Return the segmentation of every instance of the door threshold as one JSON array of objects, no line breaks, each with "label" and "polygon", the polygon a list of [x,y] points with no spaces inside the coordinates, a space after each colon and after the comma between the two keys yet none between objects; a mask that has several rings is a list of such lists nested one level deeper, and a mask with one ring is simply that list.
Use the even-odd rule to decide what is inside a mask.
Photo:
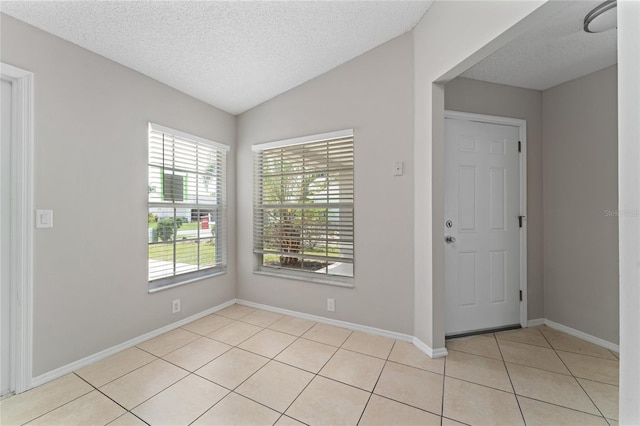
[{"label": "door threshold", "polygon": [[522,328],[520,324],[512,325],[501,327],[477,330],[447,335],[445,335],[445,340],[471,336],[486,334],[505,331],[513,330]]}]

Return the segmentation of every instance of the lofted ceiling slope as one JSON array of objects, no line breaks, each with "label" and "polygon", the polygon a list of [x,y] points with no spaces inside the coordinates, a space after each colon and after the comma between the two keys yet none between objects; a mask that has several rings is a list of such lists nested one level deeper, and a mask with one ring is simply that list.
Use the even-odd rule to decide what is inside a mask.
[{"label": "lofted ceiling slope", "polygon": [[432,1],[139,1],[4,1],[0,1],[0,11],[135,70],[232,114],[238,114],[322,74],[412,29],[431,5]]}]

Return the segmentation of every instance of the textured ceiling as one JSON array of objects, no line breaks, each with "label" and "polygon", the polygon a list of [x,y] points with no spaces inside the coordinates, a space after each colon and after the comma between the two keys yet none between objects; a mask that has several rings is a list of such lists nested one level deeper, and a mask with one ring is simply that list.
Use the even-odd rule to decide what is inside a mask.
[{"label": "textured ceiling", "polygon": [[311,79],[395,37],[411,30],[431,5],[433,1],[293,1],[289,2],[219,1],[9,1],[1,0],[0,11],[131,68],[201,100],[234,114],[240,113]]},{"label": "textured ceiling", "polygon": [[543,90],[607,67],[617,63],[617,30],[613,29],[605,32],[592,34],[583,31],[583,22],[585,15],[603,0],[595,1],[568,1],[566,7],[546,24],[528,32],[486,58],[462,74],[461,77],[539,90]]}]

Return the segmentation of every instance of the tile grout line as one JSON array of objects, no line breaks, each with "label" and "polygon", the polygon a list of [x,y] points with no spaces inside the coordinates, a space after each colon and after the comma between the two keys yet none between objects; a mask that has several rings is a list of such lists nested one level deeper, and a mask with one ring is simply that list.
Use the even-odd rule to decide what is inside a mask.
[{"label": "tile grout line", "polygon": [[[551,349],[556,355],[559,358],[557,351],[551,344],[543,333],[537,330],[548,343],[550,348],[544,348],[544,347],[523,342],[517,342],[506,339],[501,339],[496,338],[503,362],[513,388],[514,387],[510,375],[506,366],[507,362],[505,359],[499,344],[500,339],[511,343],[519,343],[531,346],[547,349]],[[598,415],[570,407],[524,395],[520,395],[516,393],[515,388],[513,393],[516,397],[516,401],[518,396],[528,399],[551,405],[577,412],[598,417]],[[580,384],[576,377],[561,359],[561,361],[565,366],[569,372],[569,374],[564,374],[533,366],[509,362],[511,364],[554,374],[558,374],[567,377],[572,377]],[[472,382],[468,380],[456,378],[456,379],[491,389],[509,393],[501,389],[494,388],[483,384]],[[455,349],[453,350],[456,351],[461,352],[469,355],[481,357],[487,359],[491,359],[495,360],[497,359]],[[593,401],[586,391],[585,392],[603,418],[607,421],[607,419]],[[588,379],[584,379],[598,383],[605,384],[611,386],[616,386],[611,384]],[[604,358],[589,356],[592,358],[608,361]],[[522,409],[518,401],[521,412],[523,414]],[[580,356],[584,354],[576,354]],[[570,353],[574,354],[576,353],[570,352]]]},{"label": "tile grout line", "polygon": [[[543,333],[538,330],[534,328],[529,329],[534,330],[538,333],[538,335],[547,341],[548,347],[537,345],[530,343],[525,342],[506,339],[497,339],[501,354],[502,352],[500,345],[500,340],[501,340],[508,344],[525,345],[534,347],[538,349],[545,350],[551,350],[557,358],[559,358],[552,345],[547,340]],[[511,364],[532,368],[534,368],[549,372],[566,375],[566,374],[544,368],[520,363],[512,361],[507,361]],[[518,330],[524,330],[523,328]],[[570,371],[568,375],[571,375]],[[505,363],[507,362],[505,358]],[[504,358],[504,355],[501,356]]]},{"label": "tile grout line", "polygon": [[[442,426],[443,422],[444,414],[445,390],[446,373],[447,363],[447,357],[445,357],[443,365],[443,372],[442,377],[443,375],[442,386],[441,408],[441,412],[440,425]],[[446,347],[446,341],[445,343],[445,349]]]},{"label": "tile grout line", "polygon": [[[134,413],[133,410],[146,402],[190,375],[194,375],[201,377],[190,371],[178,365],[164,359],[163,357],[155,355],[147,350],[134,346],[135,348],[155,357],[155,359],[136,368],[108,382],[104,383],[101,387],[105,386],[118,380],[156,361],[161,360],[187,372],[187,375],[172,383],[138,404],[129,410],[121,404],[102,391],[100,388],[95,386],[74,371],[73,374],[74,374],[91,386],[100,393],[140,420],[147,424],[149,424]],[[182,348],[193,342],[190,342],[162,356],[166,356],[173,352]]]},{"label": "tile grout line", "polygon": [[[506,390],[494,387],[479,383],[474,382],[469,380],[456,377],[452,376],[445,376],[448,378],[467,383],[474,385],[491,390],[500,392],[512,395],[522,396],[524,395],[520,395],[513,393],[515,392],[510,392]],[[439,374],[437,373],[432,373],[435,374]],[[534,398],[529,398],[532,399]]]},{"label": "tile grout line", "polygon": [[494,336],[498,350],[502,359],[502,362],[506,372],[512,388],[514,397],[516,401],[519,410],[523,421],[525,425],[527,424],[526,419],[518,398],[518,394],[516,392],[515,387],[512,380],[503,355],[502,350],[499,343],[497,338]]},{"label": "tile grout line", "polygon": [[[554,374],[586,380],[600,384],[617,387],[617,386],[609,383],[587,378],[580,378],[574,375],[558,355],[557,352],[563,352],[575,355],[582,355],[605,361],[616,361],[604,358],[587,355],[574,352],[570,352],[554,349],[550,342],[548,348],[523,342],[518,342],[505,339],[496,339],[499,341],[504,340],[510,343],[517,343],[544,349],[548,349],[553,351],[570,373],[568,374],[533,366],[504,360],[505,364],[510,364]],[[568,407],[545,401],[539,400],[535,398],[517,394],[516,395],[550,404],[580,412],[587,413],[584,411],[578,410]],[[497,359],[457,349],[448,349],[469,355],[476,356],[491,360],[497,360]],[[486,385],[459,378],[455,378],[455,379],[485,387],[505,392],[507,391]],[[546,340],[546,336],[542,333],[543,338]]]},{"label": "tile grout line", "polygon": [[[201,378],[215,384],[228,391],[223,397],[206,410],[190,423],[195,422],[225,399],[232,393],[241,398],[245,398],[279,414],[276,423],[282,419],[287,417],[286,412],[301,396],[318,376],[324,379],[329,380],[369,393],[367,400],[357,421],[360,423],[369,405],[376,388],[386,367],[391,363],[397,363],[390,360],[390,355],[399,342],[395,338],[390,350],[385,358],[381,358],[365,353],[343,347],[356,332],[342,327],[336,327],[350,332],[338,347],[328,345],[336,349],[322,366],[315,373],[275,359],[281,354],[301,339],[326,345],[325,343],[302,337],[320,323],[315,323],[300,335],[291,334],[268,328],[287,316],[285,315],[265,327],[243,321],[242,319],[258,311],[254,309],[237,319],[217,315],[231,322],[214,329],[211,333],[235,323],[242,323],[262,329],[235,345],[229,345],[212,337],[184,329],[182,330],[198,337],[196,339],[178,347],[163,356],[158,356],[136,345],[135,348],[151,355],[154,359],[102,385],[103,387],[149,365],[157,360],[161,360],[186,372],[185,376],[170,384],[129,410],[84,378],[75,370],[73,374],[89,385],[93,389],[30,420],[33,421],[44,416],[89,394],[94,390],[126,411],[108,423],[110,423],[129,413],[146,424],[149,424],[133,413],[133,410],[191,375]],[[273,361],[314,375],[282,413],[277,410],[251,398],[237,392],[238,388]],[[195,372],[227,353],[234,348],[253,354],[267,358],[267,362],[232,389],[220,385],[214,381],[201,376]],[[335,357],[339,350],[383,360],[384,362],[371,391],[366,390],[354,385],[319,374]],[[191,371],[165,359],[165,357],[191,344],[203,337],[229,346],[231,347],[193,371]],[[238,347],[265,330],[281,333],[295,338],[273,357],[269,357]],[[556,349],[550,342],[547,336],[541,330],[534,328],[549,345],[551,349],[568,371],[569,375],[533,366],[515,363],[508,364],[520,365],[524,367],[561,375],[573,378],[587,396],[602,418],[609,424],[613,421],[607,418],[586,390],[578,378],[559,355],[559,353],[565,353],[585,356],[589,358],[605,361],[619,361],[620,358],[610,359],[577,352]],[[511,341],[507,339],[500,339],[492,332],[492,336],[498,347],[502,363],[506,371],[523,420],[526,424],[523,411],[518,396],[587,415],[595,415],[588,412],[558,404],[516,394],[514,383],[510,375],[500,343],[502,341],[547,349],[546,348],[525,342]],[[442,376],[442,394],[440,412],[440,422],[441,426],[444,418],[445,384],[447,376],[447,362],[445,358]],[[376,394],[378,396],[427,413],[431,412],[412,405]],[[509,393],[503,390],[461,379],[457,379],[487,388]],[[496,360],[497,359],[464,351],[458,351],[463,353],[488,359]],[[584,380],[616,387],[609,383],[583,378]],[[400,362],[396,364],[417,368]],[[432,372],[431,370],[418,368],[423,371]]]},{"label": "tile grout line", "polygon": [[[126,411],[124,413],[107,423],[107,425],[111,423],[126,414],[129,413],[140,420],[144,423],[148,425],[148,423],[138,416],[129,410],[117,401],[86,380],[74,372],[75,375],[92,387],[99,393],[119,406]],[[124,377],[126,374],[122,376],[119,377]]]},{"label": "tile grout line", "polygon": [[[71,373],[73,373],[92,386],[97,389],[101,387],[105,386],[140,369],[160,359],[161,358],[142,349],[135,347],[133,347],[140,350],[156,358],[131,370],[113,379],[108,381],[98,387],[92,384],[86,379],[81,376],[78,372],[80,370],[76,370]],[[115,355],[124,352],[124,351],[113,354]],[[107,359],[109,358],[104,358]]]},{"label": "tile grout line", "polygon": [[[440,417],[442,417],[441,415],[435,412],[429,411],[429,410],[412,405],[406,402],[401,401],[388,396],[380,395],[376,393],[372,393],[375,395],[381,398],[392,401],[405,406],[424,412]],[[341,382],[337,382],[347,386],[354,387],[354,386]],[[363,390],[360,388],[355,388],[361,390]],[[332,379],[328,379],[334,381],[336,381]]]},{"label": "tile grout line", "polygon": [[[202,337],[199,333],[192,332],[188,330],[182,329],[182,326],[177,328],[169,331],[165,333],[147,340],[138,344],[133,347],[144,351],[156,357],[161,358],[167,355],[192,343]],[[180,346],[161,356],[154,354],[148,350],[140,347],[139,345],[141,345],[163,336],[169,333],[173,332],[179,330],[198,336],[197,338],[186,343]]]},{"label": "tile grout line", "polygon": [[[506,391],[506,390],[491,386],[481,383],[474,382],[470,380],[452,376],[446,376],[446,373],[445,376],[456,380],[461,381],[485,388],[498,391],[504,393],[517,395],[514,388],[513,392]],[[507,362],[503,359],[498,359],[459,350],[455,349],[448,349],[449,351],[458,352],[462,353],[466,355],[475,356],[485,359],[493,361],[502,361],[508,374],[508,370],[506,367]],[[549,371],[539,368],[510,362],[508,363],[533,369],[545,371]],[[501,358],[503,358],[501,351]],[[510,376],[509,378],[511,383]],[[513,382],[512,385],[513,390]]]},{"label": "tile grout line", "polygon": [[573,408],[564,406],[557,403],[550,402],[546,401],[536,398],[528,396],[521,395],[517,395],[519,396],[525,399],[526,399],[550,405],[568,410],[579,413],[584,414],[595,417],[602,417],[606,420],[608,419],[607,418],[603,416],[599,416],[596,414],[588,413],[588,412]]},{"label": "tile grout line", "polygon": [[[162,357],[158,359],[160,359],[172,365],[182,369],[189,372],[189,373],[205,379],[207,378],[203,377],[196,373],[196,371],[202,368],[210,363],[214,361],[234,348],[232,345],[231,347],[220,354],[211,359],[204,364],[196,368],[195,370],[191,371],[186,368],[179,365],[172,361],[166,359]],[[167,356],[173,353],[174,352],[172,352],[164,356]],[[222,343],[217,341],[213,340],[217,343]],[[229,346],[231,345],[226,345]]]},{"label": "tile grout line", "polygon": [[[599,356],[592,355],[565,349],[556,349],[551,343],[543,332],[538,329],[538,327],[527,327],[527,329],[535,330],[539,332],[548,344],[548,347],[538,345],[531,343],[521,341],[505,339],[506,338],[498,339],[496,335],[497,340],[503,340],[512,343],[521,344],[540,348],[549,349],[556,351],[563,352],[576,355],[580,355],[601,360],[614,361],[619,361],[619,358],[616,357],[614,352],[613,356],[617,359],[606,358]],[[558,332],[569,337],[573,337],[579,340],[583,340],[577,337],[569,335],[563,332],[557,331]],[[525,328],[513,330],[507,330],[512,331],[524,330]],[[598,347],[598,345],[590,343],[591,342],[584,342]],[[605,348],[601,348],[609,352],[613,352]],[[465,352],[459,349],[457,350],[461,352]],[[483,356],[482,354],[477,356]]]},{"label": "tile grout line", "polygon": [[[198,377],[202,378],[211,382],[226,389],[229,389],[224,386],[218,384],[208,379],[186,369],[178,365],[172,363],[168,361],[161,357],[157,357],[157,356],[143,349],[138,348],[155,356],[163,361],[175,366],[189,373],[175,382],[164,388],[155,394],[138,404],[130,410],[126,410],[129,412],[138,418],[140,418],[132,412],[132,410],[143,404],[152,398],[156,396],[162,392],[166,390],[180,381],[191,375],[194,375]],[[227,394],[194,420],[192,423],[196,421],[199,418],[215,406],[221,401],[225,398],[231,393],[236,393],[231,390]],[[168,353],[162,356],[166,356],[173,352],[182,348],[194,342],[193,341],[186,344],[175,349],[175,350]],[[249,339],[259,333],[259,331],[253,335],[242,341],[238,345]],[[212,340],[222,343],[226,344],[228,343],[222,342],[212,338]],[[241,348],[237,348],[237,344],[236,346],[232,346],[232,348],[236,348],[240,350],[245,350]],[[231,324],[227,324],[228,326],[239,320],[232,320]],[[224,354],[222,354],[215,358],[214,360],[221,356]],[[194,334],[199,335],[198,333],[189,332]],[[206,365],[213,361],[212,360],[205,364]],[[257,370],[256,372],[263,368],[264,366]],[[226,353],[232,349],[228,349],[230,350],[223,352]],[[207,335],[202,337],[208,337]],[[245,351],[251,353],[253,352],[247,351]],[[219,328],[224,328],[224,326]],[[238,385],[239,387],[242,383]],[[205,366],[199,367],[201,368]],[[247,314],[248,315],[251,313]],[[184,330],[187,331],[189,330]],[[123,377],[125,376],[120,376]]]},{"label": "tile grout line", "polygon": [[[378,394],[372,391],[371,393],[381,398],[395,402],[402,405],[416,409],[420,411],[424,412],[441,417],[441,414],[427,410],[427,409],[416,406],[401,400],[395,399],[389,396]],[[443,376],[442,374],[410,365],[402,363],[392,360],[387,360],[385,364],[389,363],[392,364],[396,364],[400,366],[414,369],[431,374],[434,374],[439,376]],[[367,391],[363,389],[358,387],[338,380],[323,376],[319,376],[327,379],[367,392]],[[375,392],[375,386],[374,389]]]},{"label": "tile grout line", "polygon": [[[308,387],[311,383],[318,375],[319,371],[325,366],[337,351],[337,349],[334,353],[316,373],[311,373],[314,375],[311,379],[303,388],[294,399],[286,408],[283,412],[280,417],[285,416],[285,414],[288,410],[297,400]],[[291,417],[300,422],[305,424],[307,424],[296,418],[292,417]],[[298,368],[289,364],[285,364],[292,367],[296,368]],[[305,371],[309,372],[307,370],[303,370],[301,371]]]},{"label": "tile grout line", "polygon": [[[257,370],[248,377],[234,388],[232,389],[215,382],[205,377],[200,376],[194,372],[193,374],[204,379],[229,391],[225,396],[215,403],[201,414],[194,419],[189,425],[194,423],[203,416],[225,399],[232,393],[241,397],[246,398],[254,402],[264,406],[264,405],[234,391],[236,389],[240,386],[247,380],[269,363],[268,360],[264,365]],[[213,338],[210,339],[229,345],[231,348],[223,353],[226,354],[234,348],[240,350],[253,354],[253,352],[247,351],[237,346],[241,344],[245,341],[261,332],[259,331],[246,339],[240,342],[236,345],[230,345],[226,342],[222,342]],[[240,320],[223,317],[224,318],[231,319],[231,323],[221,327],[220,326],[219,330]],[[222,354],[217,357],[211,360],[204,365],[199,368],[198,370],[209,364],[224,354]],[[251,314],[254,310],[245,315],[240,317],[241,318]],[[265,407],[277,412],[277,411],[270,407]],[[263,330],[267,328],[261,327]],[[215,329],[212,333],[216,331]]]},{"label": "tile grout line", "polygon": [[[539,368],[540,370],[571,377],[575,380],[596,409],[605,420],[606,422],[606,418],[598,406],[588,393],[584,388],[578,379],[565,362],[560,356],[558,352],[563,352],[576,355],[580,355],[599,360],[609,361],[609,359],[597,356],[571,351],[563,351],[556,348],[551,342],[545,333],[541,330],[534,327],[547,343],[552,351],[569,373],[568,375],[554,371],[543,369],[545,368]],[[535,398],[523,396],[523,397],[564,408],[586,414],[595,415],[591,413],[551,402],[539,400]],[[590,380],[597,383],[601,383],[611,385],[608,383],[600,382],[595,380]],[[524,365],[526,367],[533,368],[537,368],[539,367],[528,366]],[[525,342],[515,342],[518,343],[529,344]],[[512,363],[516,365],[522,365],[517,363]]]},{"label": "tile grout line", "polygon": [[[231,345],[227,342],[222,341],[208,335],[204,337],[207,337],[218,342],[226,344],[232,346],[236,347],[241,344],[250,339],[262,331],[266,329],[261,327],[263,329],[247,337],[235,345]],[[241,323],[248,325],[252,325],[238,320],[233,320],[233,322],[222,327],[217,330],[214,330],[211,334],[222,329],[232,325],[237,322],[243,322]],[[259,327],[260,326],[253,326],[255,327]]]},{"label": "tile grout line", "polygon": [[[34,421],[35,420],[40,418],[62,407],[67,405],[72,402],[92,392],[94,390],[91,390],[70,400],[56,407],[49,410],[42,414],[36,416],[20,424],[25,425]],[[78,375],[74,372],[70,373],[71,374]],[[84,381],[85,380],[78,376],[80,379]],[[91,387],[95,389],[91,384],[89,384]]]},{"label": "tile grout line", "polygon": [[[233,391],[229,391],[227,394],[214,404],[203,412],[203,413],[196,417],[193,421],[188,424],[191,425],[197,421],[212,409],[223,400],[229,396],[232,392]],[[229,388],[224,388],[227,389]]]},{"label": "tile grout line", "polygon": [[[342,349],[346,351],[363,355],[370,356],[372,356],[368,354],[364,354],[360,352],[355,351],[344,348],[344,345],[347,341],[352,335],[353,331],[350,330],[351,332],[347,337],[331,356],[323,365],[318,371],[317,373],[314,373],[314,377],[311,380],[302,390],[294,400],[284,411],[280,416],[278,420],[284,416],[285,416],[284,412],[290,408],[293,404],[315,378],[318,376],[322,377],[329,380],[335,381],[342,384],[352,387],[356,389],[362,390],[364,390],[356,386],[351,385],[347,383],[342,382],[338,380],[335,380],[331,378],[320,375],[320,371],[330,362],[338,351]],[[301,369],[295,366],[288,364],[287,363],[275,360],[275,359],[278,355],[284,351],[299,339],[309,340],[315,342],[316,342],[316,341],[308,339],[303,337],[304,334],[310,330],[313,326],[308,329],[301,336],[291,335],[297,338],[288,345],[281,351],[273,357],[268,359],[270,360],[263,366],[259,368],[259,369],[246,379],[240,384],[230,391],[229,393],[235,393],[235,394],[248,399],[257,403],[269,409],[277,412],[277,410],[275,410],[271,407],[269,407],[261,403],[243,395],[236,392],[236,389],[240,386],[259,371],[271,361],[275,361],[294,368],[299,369],[303,371],[308,372],[307,370]],[[497,344],[499,349],[503,364],[505,365],[505,368],[509,377],[512,387],[514,391],[513,394],[516,395],[512,380],[511,379],[507,369],[506,368],[506,362],[505,360],[498,342],[496,341],[498,340],[494,335],[493,337]],[[231,348],[235,347],[239,349],[253,354],[253,352],[240,348],[237,346],[243,343],[247,340],[261,332],[258,332],[234,346]],[[370,394],[366,404],[360,416],[360,420],[361,419],[371,398],[372,394],[373,396],[373,391],[369,392],[368,393]],[[397,342],[395,340],[391,350],[387,356],[385,360],[385,367],[388,362],[390,362],[389,359],[390,354],[393,349],[393,348]],[[446,375],[446,369],[443,375],[443,400],[442,404],[441,411],[443,411],[444,405],[444,378]],[[405,405],[425,411],[417,407],[413,407],[412,405],[404,403],[400,401],[395,401],[395,400],[391,398],[386,398],[388,399],[402,404]],[[556,404],[550,403],[550,404],[558,406],[563,408],[570,409],[574,411],[585,413],[585,412]],[[384,370],[384,367],[383,367],[374,386],[374,390]],[[472,354],[470,355],[480,356],[484,358],[490,359],[494,359],[495,361],[495,358],[485,357],[481,355]],[[278,331],[276,330],[272,330],[268,328],[269,326],[265,327],[259,326],[260,327],[264,330],[268,329],[272,331]],[[522,415],[524,420],[524,414],[523,416],[522,410],[519,404],[519,401],[517,401]],[[480,386],[486,387],[490,389],[496,389],[488,386],[482,385]],[[550,345],[552,350],[556,351],[554,347]],[[474,383],[466,380],[462,380],[470,383]],[[441,414],[441,418],[444,417],[442,412]],[[290,335],[290,334],[282,332],[285,334]],[[544,401],[540,401],[542,402],[549,403],[545,401]],[[446,367],[446,360],[445,362],[445,369]],[[541,370],[546,371],[548,370],[541,369]],[[572,373],[571,376],[575,378]],[[206,411],[209,411],[212,407],[213,409],[213,406],[208,410]],[[546,336],[542,336],[545,338],[546,340]],[[534,400],[536,399],[534,398],[530,398]],[[240,321],[238,320],[232,320],[235,321]],[[535,367],[529,367],[532,368],[537,368]],[[262,356],[264,355],[256,354]],[[254,324],[249,324],[252,325],[256,325]],[[202,336],[205,337],[209,337],[207,336]],[[318,343],[323,343],[321,342],[317,342]],[[601,416],[604,418],[604,415]],[[463,352],[465,351],[461,351],[459,352]],[[378,357],[374,357],[372,358],[376,358]],[[217,403],[213,405],[217,405]],[[225,353],[228,352],[227,350]],[[402,363],[399,364],[403,365]],[[195,374],[195,371],[194,373],[191,374]],[[598,411],[600,411],[599,408]],[[248,324],[250,323],[245,323]],[[532,345],[535,346],[537,345]],[[377,358],[380,359],[382,358]],[[520,364],[515,364],[518,365]],[[428,371],[430,370],[425,370]],[[202,376],[197,376],[200,377]],[[461,380],[463,379],[458,379]],[[216,382],[211,382],[214,383]],[[594,405],[595,407],[595,402]]]},{"label": "tile grout line", "polygon": [[[187,375],[171,383],[154,394],[134,406],[130,410],[126,410],[139,419],[139,417],[132,411],[136,408],[168,389],[174,385],[187,377],[192,374],[192,373],[185,369],[181,367],[177,366],[179,368],[187,372]],[[101,392],[110,399],[112,399],[107,395]],[[118,405],[122,405],[119,402]],[[118,403],[115,400],[113,401]],[[127,409],[124,406],[122,407]],[[149,424],[146,421],[144,422]]]},{"label": "tile grout line", "polygon": [[[319,368],[317,372],[313,373],[314,375],[311,380],[307,383],[301,391],[287,407],[282,414],[283,417],[285,414],[304,392],[314,380],[318,377],[320,372],[333,358],[338,351],[344,344],[353,333],[353,331],[349,329],[350,333],[324,364]],[[310,331],[315,325],[311,327],[295,340],[303,339],[304,334]],[[298,421],[303,422],[297,418],[291,417]],[[313,341],[315,342],[325,344],[327,343]],[[291,365],[292,367],[297,368],[297,367]],[[304,339],[312,341],[314,340],[306,339]],[[289,363],[285,365],[290,365]],[[307,371],[306,369],[302,371]],[[329,346],[333,346],[327,344]],[[324,377],[325,376],[319,376]]]},{"label": "tile grout line", "polygon": [[[565,362],[560,356],[557,349],[553,345],[548,338],[543,332],[539,330],[540,333],[550,346],[551,348],[571,375],[571,376],[582,390],[587,397],[592,403],[596,409],[601,415],[605,422],[609,423],[606,418],[601,411],[599,407],[595,403],[574,374],[569,367]],[[574,410],[579,412],[586,413],[586,412],[579,410]],[[560,406],[568,409],[572,409],[574,408]],[[602,359],[604,358],[592,357],[595,358]],[[558,404],[552,404],[559,406]]]},{"label": "tile grout line", "polygon": [[603,418],[608,422],[606,418],[598,406],[593,400],[589,394],[584,388],[578,379],[571,370],[564,360],[562,359],[554,348],[554,351],[565,367],[571,374],[571,376],[582,390],[587,397],[592,403],[593,405]]},{"label": "tile grout line", "polygon": [[[296,338],[284,348],[273,357],[271,358],[266,357],[263,355],[255,353],[239,347],[237,346],[243,343],[247,340],[261,332],[258,332],[243,341],[232,347],[249,353],[264,357],[270,359],[265,364],[249,376],[234,388],[229,390],[231,391],[223,398],[207,410],[202,415],[197,418],[199,418],[211,409],[225,398],[230,394],[233,393],[241,397],[246,398],[275,412],[280,414],[278,421],[295,401],[299,397],[318,374],[319,373],[315,373],[314,376],[301,391],[291,404],[289,404],[285,410],[281,413],[273,408],[251,398],[241,394],[236,391],[240,386],[252,377],[259,371],[261,370],[268,364],[272,361],[309,373],[311,373],[308,371],[289,364],[279,361],[275,359],[277,356],[283,352],[297,341],[303,337],[300,336],[291,335],[287,333],[282,333]],[[278,332],[277,330],[273,330],[268,328],[268,327],[260,327],[264,329],[261,331],[267,330],[267,329],[271,331]],[[337,351],[336,351],[321,368],[323,368],[329,361]],[[304,334],[314,327],[312,326],[303,333]],[[203,377],[205,379],[210,381],[215,384],[219,384],[215,382]],[[226,389],[230,389],[229,388],[222,386]],[[352,332],[348,335],[351,336]],[[345,341],[349,338],[347,337]],[[337,348],[340,349],[341,346]]]},{"label": "tile grout line", "polygon": [[[544,332],[540,331],[540,332],[553,350],[572,354],[581,355],[602,360],[619,361],[619,357],[614,354],[612,355],[617,359],[606,358],[599,356],[578,352],[572,350],[562,349],[556,349],[547,337]],[[545,326],[543,327],[549,328],[552,332],[559,333],[565,336],[579,340],[585,343],[605,350],[610,353],[614,352],[609,349],[605,348],[594,343],[588,342],[580,338],[558,330]]]},{"label": "tile grout line", "polygon": [[357,422],[356,425],[359,425],[366,410],[372,397],[374,392],[387,364],[390,355],[397,342],[394,338],[393,344],[390,349],[388,353],[382,368],[379,373],[375,383],[374,384],[371,391],[369,392],[369,396],[364,406]]}]

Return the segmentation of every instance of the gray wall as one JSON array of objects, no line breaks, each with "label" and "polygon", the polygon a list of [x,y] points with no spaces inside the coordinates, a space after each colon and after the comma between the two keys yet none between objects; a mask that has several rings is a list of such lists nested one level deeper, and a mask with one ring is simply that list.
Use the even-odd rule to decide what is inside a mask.
[{"label": "gray wall", "polygon": [[414,210],[415,337],[442,355],[445,346],[444,331],[444,250],[442,225],[444,218],[444,83],[453,79],[471,66],[534,26],[541,25],[561,7],[560,2],[547,2],[543,1],[522,2],[466,1],[436,1],[414,29],[414,160],[415,164],[414,193]]},{"label": "gray wall", "polygon": [[[36,146],[35,207],[55,209],[55,229],[35,231],[34,370],[35,376],[236,297],[286,308],[415,335],[433,348],[444,347],[443,290],[438,264],[443,263],[431,242],[442,240],[432,229],[441,212],[443,142],[442,115],[445,100],[442,85],[433,84],[466,68],[515,36],[511,26],[536,9],[541,2],[511,2],[498,15],[488,2],[437,2],[412,33],[400,37],[236,118],[101,57],[3,15],[0,60],[36,72]],[[250,146],[255,143],[353,127],[356,133],[356,283],[353,289],[254,275],[251,251],[252,171]],[[146,290],[146,122],[152,121],[232,145],[237,136],[237,164],[233,145],[229,159],[229,274],[151,295]],[[605,209],[616,209],[616,199],[595,199],[587,188],[607,187],[604,194],[616,193],[610,182],[616,171],[604,166],[616,148],[586,140],[601,130],[599,125],[581,138],[565,140],[560,126],[544,129],[562,138],[558,146],[543,144],[543,158],[564,154],[564,164],[548,163],[544,169],[545,210],[544,249],[568,227],[562,205],[565,200],[591,201],[591,207],[581,207],[593,229],[603,224],[606,229],[602,246],[592,246],[595,236],[580,234],[569,250],[545,256],[545,280],[555,283],[544,288],[545,317],[611,341],[617,341],[617,305],[617,271],[602,272],[611,266],[611,253],[589,253],[589,262],[606,263],[601,269],[580,262],[579,287],[558,279],[557,272],[577,257],[572,253],[618,246],[607,239],[615,235],[615,219],[603,217]],[[584,98],[597,95],[571,82],[545,92],[542,103],[556,109],[563,103],[582,111],[590,106]],[[531,232],[535,214],[530,210],[529,262],[539,264],[539,240]],[[540,288],[532,295],[536,274],[530,271],[530,318],[540,309]],[[556,187],[550,178],[560,172],[584,186]],[[394,160],[405,160],[405,176],[393,178],[391,168]],[[614,90],[596,94],[606,100],[609,113],[615,110]],[[170,300],[182,298],[183,313],[170,315]],[[336,314],[325,312],[326,297],[336,298]],[[529,138],[529,162],[541,153],[532,151],[534,135]],[[235,175],[238,180],[238,215],[235,207]],[[537,192],[529,178],[530,200]],[[564,144],[573,144],[580,150],[568,150]],[[480,108],[468,102],[464,109]],[[484,19],[458,19],[465,15]],[[607,175],[593,186],[594,178]],[[571,100],[560,90],[577,97]],[[235,216],[239,222],[236,238]]]},{"label": "gray wall", "polygon": [[608,215],[607,211],[617,211],[617,68],[614,66],[552,88],[543,92],[543,172],[544,236],[544,302],[546,318],[617,344],[619,331],[618,286],[618,217]]},{"label": "gray wall", "polygon": [[450,110],[522,119],[527,121],[527,267],[528,319],[544,318],[543,254],[542,193],[542,93],[538,91],[461,78],[457,78],[445,85],[445,109]]},{"label": "gray wall", "polygon": [[[131,70],[7,16],[1,15],[1,61],[35,73],[35,208],[54,210],[54,228],[34,230],[34,377],[234,298],[235,294],[234,195],[234,147],[229,155],[229,274],[153,294],[147,292],[147,123],[151,121],[224,143],[234,145],[236,118]],[[182,299],[182,313],[171,315],[170,300]]]},{"label": "gray wall", "polygon": [[[255,302],[409,334],[413,333],[413,168],[412,154],[413,132],[413,46],[411,34],[405,34],[311,81],[265,103],[239,116],[238,123],[238,297]],[[252,252],[252,144],[337,130],[353,128],[355,132],[355,287],[347,288],[253,274],[254,262]],[[393,177],[393,160],[405,161],[404,176]],[[327,297],[336,298],[336,313],[326,312]]]}]

